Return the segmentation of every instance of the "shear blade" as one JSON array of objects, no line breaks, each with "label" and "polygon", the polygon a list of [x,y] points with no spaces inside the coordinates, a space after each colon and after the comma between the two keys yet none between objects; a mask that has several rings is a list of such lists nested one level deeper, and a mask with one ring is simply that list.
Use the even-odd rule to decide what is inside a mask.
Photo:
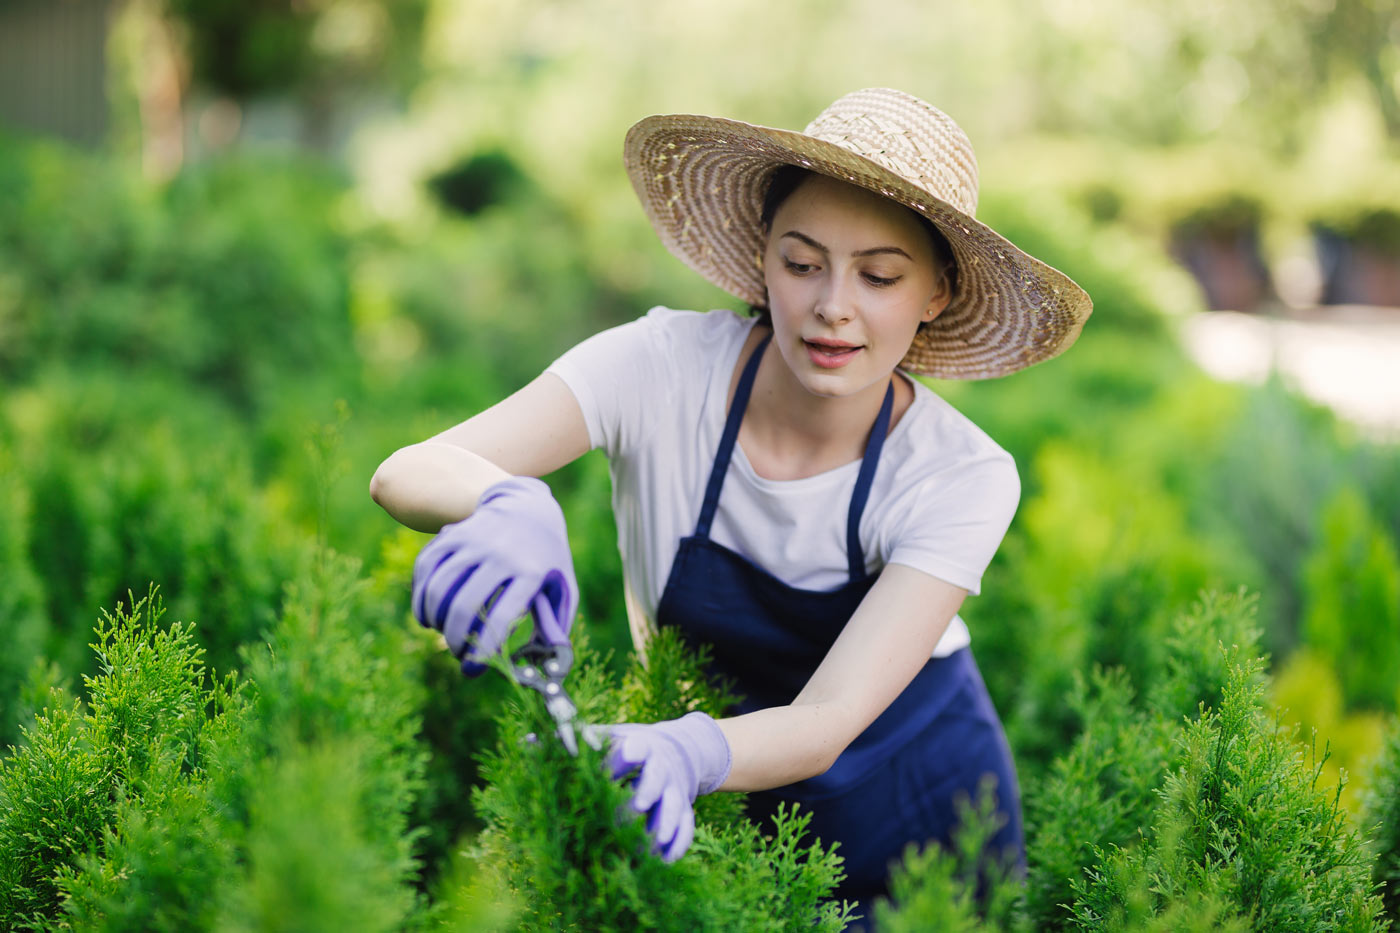
[{"label": "shear blade", "polygon": [[563,722],[558,725],[557,734],[564,746],[571,756],[577,757],[578,753],[578,745],[575,731],[572,724],[568,722]]}]

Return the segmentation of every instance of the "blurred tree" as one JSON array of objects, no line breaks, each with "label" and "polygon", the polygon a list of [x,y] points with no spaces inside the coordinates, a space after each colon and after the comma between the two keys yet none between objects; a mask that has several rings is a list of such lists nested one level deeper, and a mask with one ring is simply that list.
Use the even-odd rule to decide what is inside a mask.
[{"label": "blurred tree", "polygon": [[1390,0],[1290,0],[1302,15],[1304,26],[1311,38],[1313,73],[1319,86],[1353,72],[1363,79],[1373,95],[1389,136],[1400,141],[1400,5]]},{"label": "blurred tree", "polygon": [[494,205],[510,200],[530,183],[508,153],[498,149],[489,149],[466,157],[447,169],[429,179],[429,187],[443,204],[464,215],[471,216]]},{"label": "blurred tree", "polygon": [[616,136],[635,119],[652,112],[721,113],[768,125],[799,126],[841,93],[863,86],[896,86],[932,101],[958,119],[979,147],[1033,132],[1079,134],[1149,146],[1222,141],[1276,154],[1296,154],[1311,140],[1319,114],[1342,97],[1364,94],[1355,84],[1363,76],[1390,112],[1400,55],[1396,50],[1398,6],[1389,0],[1185,0],[1172,4],[1125,4],[1102,0],[998,0],[954,5],[888,0],[873,17],[868,6],[845,0],[810,0],[767,6],[736,0],[681,0],[664,6],[627,0],[537,0],[507,4],[476,0],[431,0],[422,59],[434,79],[412,103],[410,120],[437,166],[465,140],[508,137],[519,148],[525,168],[556,189],[586,189],[598,199],[617,193],[599,180],[616,175]]},{"label": "blurred tree", "polygon": [[169,14],[179,22],[184,32],[193,81],[211,90],[241,100],[264,94],[303,90],[308,84],[331,77],[340,80],[356,77],[394,80],[406,78],[414,69],[427,0],[166,0]]},{"label": "blurred tree", "polygon": [[265,92],[283,90],[307,79],[312,70],[313,60],[309,52],[310,38],[318,11],[311,4],[289,0],[256,0],[246,3],[229,0],[169,0],[170,13],[184,24],[194,79],[210,88],[239,99]]},{"label": "blurred tree", "polygon": [[[337,140],[336,117],[351,102],[364,97],[405,96],[422,76],[420,49],[428,0],[124,0],[112,29],[115,81],[112,95],[117,111],[139,135],[150,178],[171,178],[185,159],[187,137],[216,149],[238,137],[246,104],[253,101],[286,99],[295,106],[299,144],[326,152]],[[204,102],[198,113],[189,104],[196,98]]]}]

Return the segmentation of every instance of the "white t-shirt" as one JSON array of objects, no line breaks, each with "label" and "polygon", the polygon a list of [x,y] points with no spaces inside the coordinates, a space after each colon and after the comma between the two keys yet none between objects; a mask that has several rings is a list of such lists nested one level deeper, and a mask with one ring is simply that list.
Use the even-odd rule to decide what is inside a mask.
[{"label": "white t-shirt", "polygon": [[[700,313],[656,307],[640,319],[597,334],[565,353],[548,368],[566,383],[581,405],[593,449],[602,448],[609,458],[629,617],[635,637],[650,630],[681,538],[693,534],[726,417],[729,386],[744,343],[756,320],[727,310]],[[889,563],[904,564],[978,594],[982,575],[1005,534],[1019,501],[1020,485],[1013,458],[970,421],[924,385],[914,380],[915,399],[886,440],[858,531],[870,573]],[[811,477],[779,482],[756,475],[739,444],[735,446],[710,536],[793,587],[815,590],[835,589],[850,579],[845,545],[848,507],[860,465],[859,459]],[[967,625],[956,616],[932,653],[941,658],[970,643]]]}]

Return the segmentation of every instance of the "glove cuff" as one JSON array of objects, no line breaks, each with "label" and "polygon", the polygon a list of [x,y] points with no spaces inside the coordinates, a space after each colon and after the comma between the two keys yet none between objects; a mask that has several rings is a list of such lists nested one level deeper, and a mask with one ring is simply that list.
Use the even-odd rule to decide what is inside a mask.
[{"label": "glove cuff", "polygon": [[696,711],[684,715],[679,721],[694,738],[694,747],[700,752],[696,761],[698,780],[697,795],[708,794],[718,789],[725,781],[732,767],[732,753],[727,739],[715,720],[704,712]]},{"label": "glove cuff", "polygon": [[480,494],[477,504],[477,508],[489,501],[502,495],[515,494],[524,494],[535,496],[542,494],[552,499],[552,493],[548,485],[538,478],[529,476],[511,476],[490,486]]}]

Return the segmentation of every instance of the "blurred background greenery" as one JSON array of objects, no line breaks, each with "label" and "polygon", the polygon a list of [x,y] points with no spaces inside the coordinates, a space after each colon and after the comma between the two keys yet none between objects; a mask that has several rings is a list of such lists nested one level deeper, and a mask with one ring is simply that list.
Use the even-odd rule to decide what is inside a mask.
[{"label": "blurred background greenery", "polygon": [[[981,158],[981,219],[1086,286],[1096,305],[1081,342],[1063,358],[1000,381],[934,386],[1015,455],[1025,484],[1021,509],[968,618],[983,669],[1029,781],[1080,728],[1065,698],[1095,665],[1123,665],[1137,683],[1153,683],[1173,614],[1205,588],[1255,591],[1279,709],[1331,744],[1328,778],[1363,772],[1396,708],[1400,668],[1400,453],[1392,442],[1296,395],[1282,377],[1246,387],[1213,381],[1181,350],[1180,329],[1213,306],[1270,315],[1326,314],[1332,305],[1400,306],[1400,9],[1381,0],[1185,0],[1179,4],[998,0],[974,4],[590,0],[257,0],[4,0],[0,5],[0,566],[0,742],[14,741],[50,683],[80,684],[98,609],[158,581],[175,618],[190,619],[214,669],[230,671],[281,610],[285,589],[326,546],[361,559],[365,573],[402,585],[404,613],[375,623],[407,626],[407,572],[422,536],[398,528],[368,499],[367,480],[383,456],[465,418],[519,387],[577,340],[659,304],[696,308],[738,306],[669,257],[649,229],[619,163],[625,129],[649,112],[700,112],[798,128],[844,91],[890,85],[933,101],[967,129]],[[627,650],[606,464],[593,454],[550,479],[568,515],[593,644]],[[471,775],[469,739],[433,733],[426,862],[434,866],[471,815],[450,784]]]}]

